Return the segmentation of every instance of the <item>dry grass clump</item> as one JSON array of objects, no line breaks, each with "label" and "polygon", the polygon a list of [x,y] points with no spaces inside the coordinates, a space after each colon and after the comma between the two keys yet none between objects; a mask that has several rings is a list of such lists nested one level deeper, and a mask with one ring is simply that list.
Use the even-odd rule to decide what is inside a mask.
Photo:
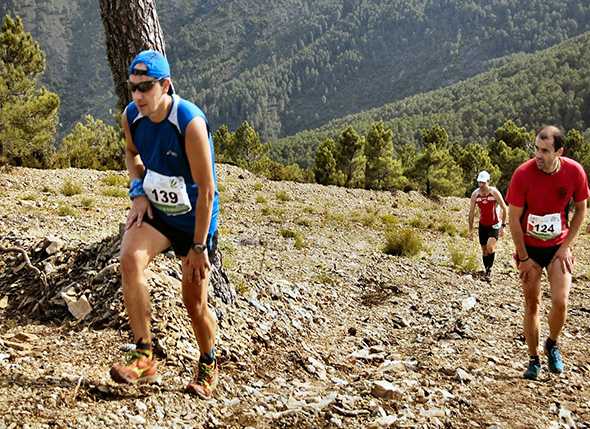
[{"label": "dry grass clump", "polygon": [[115,187],[111,186],[102,190],[102,195],[110,197],[119,198],[126,198],[128,197],[128,193],[127,189],[124,189],[119,187]]},{"label": "dry grass clump", "polygon": [[372,227],[377,224],[379,210],[372,208],[366,208],[365,211],[354,211],[351,216],[351,221],[360,223],[366,227]]},{"label": "dry grass clump", "polygon": [[283,238],[290,238],[294,239],[294,247],[299,250],[303,248],[305,246],[305,242],[303,236],[299,231],[295,231],[290,229],[282,229],[281,228],[280,233]]},{"label": "dry grass clump", "polygon": [[61,217],[67,217],[65,216],[75,217],[79,215],[79,213],[76,209],[71,206],[64,204],[60,204],[57,209],[57,214]]},{"label": "dry grass clump", "polygon": [[83,193],[82,192],[82,187],[80,184],[76,183],[69,179],[66,179],[63,183],[61,189],[61,193],[66,196],[71,196],[75,195]]},{"label": "dry grass clump", "polygon": [[415,256],[423,249],[423,240],[417,231],[411,228],[392,228],[386,231],[386,243],[384,249],[383,248],[384,253],[395,256]]},{"label": "dry grass clump", "polygon": [[459,246],[449,246],[449,253],[451,261],[452,266],[456,269],[463,272],[473,272],[477,271],[478,267],[477,256],[475,253],[465,249]]},{"label": "dry grass clump", "polygon": [[275,193],[275,195],[278,201],[282,202],[286,202],[291,200],[292,199],[291,197],[286,191],[282,190]]},{"label": "dry grass clump", "polygon": [[457,226],[451,220],[447,218],[443,219],[438,223],[436,227],[437,231],[448,234],[448,235],[453,236],[457,235],[459,231],[458,230]]},{"label": "dry grass clump", "polygon": [[102,183],[108,186],[117,186],[126,187],[126,189],[129,185],[129,179],[125,176],[120,175],[112,173],[110,173],[101,179]]},{"label": "dry grass clump", "polygon": [[81,200],[81,204],[83,208],[88,209],[92,208],[95,204],[95,200],[93,198],[89,197],[83,197]]},{"label": "dry grass clump", "polygon": [[385,227],[390,228],[399,223],[399,221],[398,217],[392,214],[385,214],[381,216],[381,219]]},{"label": "dry grass clump", "polygon": [[18,199],[23,200],[33,201],[37,200],[38,197],[37,194],[32,193],[29,193],[25,194]]}]

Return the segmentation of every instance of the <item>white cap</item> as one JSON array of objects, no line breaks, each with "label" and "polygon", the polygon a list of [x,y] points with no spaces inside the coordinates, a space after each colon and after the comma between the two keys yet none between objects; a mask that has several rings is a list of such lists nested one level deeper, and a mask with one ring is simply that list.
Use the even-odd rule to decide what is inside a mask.
[{"label": "white cap", "polygon": [[477,177],[477,182],[489,182],[490,178],[490,174],[486,171],[484,170],[479,173]]}]

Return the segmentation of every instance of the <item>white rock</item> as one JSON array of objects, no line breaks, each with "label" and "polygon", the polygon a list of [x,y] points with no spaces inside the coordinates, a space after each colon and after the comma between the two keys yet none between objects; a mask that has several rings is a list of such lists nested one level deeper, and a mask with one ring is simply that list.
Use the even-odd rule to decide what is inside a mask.
[{"label": "white rock", "polygon": [[385,380],[380,380],[374,382],[371,392],[373,396],[386,399],[401,399],[403,396],[403,391],[397,386]]},{"label": "white rock", "polygon": [[50,255],[54,254],[61,250],[64,245],[64,242],[55,237],[49,235],[46,239],[46,243],[48,243],[47,247],[45,248],[46,254]]},{"label": "white rock", "polygon": [[446,414],[445,409],[444,409],[433,407],[433,408],[426,410],[421,410],[420,414],[425,417],[432,418],[440,417],[444,417]]},{"label": "white rock", "polygon": [[463,383],[469,382],[473,380],[473,376],[468,373],[468,372],[461,368],[458,368],[456,372],[456,379]]},{"label": "white rock", "polygon": [[92,308],[84,294],[78,299],[73,298],[65,293],[62,293],[61,296],[66,303],[71,314],[78,320],[83,320],[87,315],[91,313]]},{"label": "white rock", "polygon": [[559,419],[562,425],[566,425],[567,428],[576,428],[576,424],[573,418],[573,413],[564,407],[561,407],[559,411]]},{"label": "white rock", "polygon": [[49,275],[50,274],[55,271],[55,269],[52,264],[48,262],[44,262],[43,267],[45,274]]},{"label": "white rock", "polygon": [[387,428],[394,424],[398,419],[397,416],[390,415],[386,415],[375,420],[368,425],[368,428],[372,429],[376,429]]},{"label": "white rock", "polygon": [[129,421],[129,423],[137,425],[145,425],[146,421],[144,417],[139,415],[129,415],[128,413],[127,417]]},{"label": "white rock", "polygon": [[462,302],[462,307],[464,311],[468,311],[474,307],[477,303],[477,301],[476,297],[472,296],[471,296],[467,298],[465,298]]},{"label": "white rock", "polygon": [[406,368],[406,366],[403,361],[399,360],[392,361],[388,360],[386,360],[378,367],[377,371],[385,373],[386,372],[393,372],[397,373],[401,372],[405,372]]},{"label": "white rock", "polygon": [[139,412],[144,413],[146,412],[148,407],[147,406],[145,403],[139,400],[136,400],[135,405],[137,409]]}]

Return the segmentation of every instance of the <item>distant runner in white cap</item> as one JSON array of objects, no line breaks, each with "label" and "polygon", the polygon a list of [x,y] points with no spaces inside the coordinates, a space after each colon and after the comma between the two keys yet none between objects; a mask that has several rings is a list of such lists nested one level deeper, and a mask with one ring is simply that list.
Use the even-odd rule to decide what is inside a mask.
[{"label": "distant runner in white cap", "polygon": [[[479,235],[479,240],[482,250],[482,258],[485,271],[485,277],[487,281],[491,281],[491,271],[495,257],[495,252],[497,241],[503,234],[503,230],[506,225],[507,213],[507,206],[499,190],[494,187],[489,186],[490,178],[490,174],[486,171],[482,171],[477,175],[478,188],[474,190],[471,196],[470,208],[468,221],[469,231],[469,236],[472,240],[473,234],[473,226],[475,214],[475,207],[478,206],[480,212],[478,229]],[[501,219],[498,215],[498,206],[501,210]]]}]

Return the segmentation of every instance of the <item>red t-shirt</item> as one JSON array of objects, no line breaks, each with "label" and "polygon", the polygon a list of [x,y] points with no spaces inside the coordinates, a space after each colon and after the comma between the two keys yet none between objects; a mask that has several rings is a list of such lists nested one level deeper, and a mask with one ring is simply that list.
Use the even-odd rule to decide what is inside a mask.
[{"label": "red t-shirt", "polygon": [[567,215],[568,207],[571,201],[579,202],[589,198],[588,181],[585,172],[580,164],[573,160],[565,157],[560,157],[561,166],[555,174],[546,174],[537,167],[535,159],[528,160],[516,169],[511,179],[506,198],[509,204],[519,207],[524,207],[521,223],[524,234],[524,240],[526,245],[534,247],[550,247],[559,245],[563,243],[569,231]]},{"label": "red t-shirt", "polygon": [[491,192],[484,196],[481,195],[479,190],[475,200],[480,212],[480,216],[479,223],[485,226],[492,226],[497,225],[499,221],[497,211],[497,204],[496,200],[494,196]]}]

